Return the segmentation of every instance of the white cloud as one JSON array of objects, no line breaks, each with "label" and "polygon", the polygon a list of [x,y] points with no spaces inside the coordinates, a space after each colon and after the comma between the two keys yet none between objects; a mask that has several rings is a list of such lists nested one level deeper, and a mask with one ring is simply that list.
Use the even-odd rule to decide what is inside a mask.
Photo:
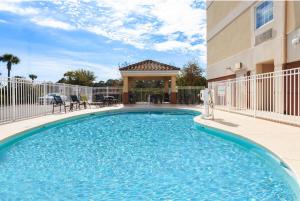
[{"label": "white cloud", "polygon": [[164,42],[158,43],[157,42],[154,46],[154,49],[158,51],[166,51],[179,49],[185,51],[197,51],[201,52],[200,55],[206,55],[206,45],[204,44],[191,45],[190,43],[173,40],[169,40]]},{"label": "white cloud", "polygon": [[32,18],[31,21],[37,24],[37,25],[44,26],[48,27],[61,29],[66,30],[72,30],[75,28],[70,25],[70,24],[60,21],[54,19],[48,18],[42,19],[44,18],[40,18],[34,17],[36,18]]},{"label": "white cloud", "polygon": [[31,7],[21,8],[19,4],[23,1],[11,0],[2,0],[0,3],[0,11],[2,11],[14,13],[20,15],[35,15],[39,14],[39,10],[36,8]]},{"label": "white cloud", "polygon": [[192,50],[199,51],[205,53],[206,53],[207,46],[206,45],[202,43],[203,44],[200,44],[194,45],[189,48]]},{"label": "white cloud", "polygon": [[188,36],[192,36],[196,34],[200,34],[204,32],[203,31],[201,26],[203,22],[205,15],[205,10],[201,9],[196,9],[192,7],[193,0],[177,0],[175,4],[173,0],[168,0],[164,1],[159,1],[150,12],[159,19],[163,23],[161,27],[159,28],[158,33],[162,34],[167,35],[177,32],[182,32]]},{"label": "white cloud", "polygon": [[38,25],[43,26],[66,30],[83,30],[106,37],[110,40],[115,40],[123,43],[128,44],[140,49],[151,49],[159,51],[169,51],[198,52],[200,56],[206,54],[206,45],[198,43],[206,40],[206,19],[205,6],[198,8],[193,6],[196,0],[122,0],[115,1],[113,0],[52,0],[35,2],[35,1],[9,0],[1,0],[0,7],[0,11],[12,12],[16,14],[27,16],[30,21]]},{"label": "white cloud", "polygon": [[6,24],[8,22],[6,20],[0,19],[0,23]]},{"label": "white cloud", "polygon": [[160,43],[156,43],[154,46],[154,48],[158,51],[165,51],[177,49],[181,49],[186,51],[187,49],[191,47],[191,45],[187,43],[178,41],[173,41],[175,40],[171,41],[170,40],[165,42]]}]

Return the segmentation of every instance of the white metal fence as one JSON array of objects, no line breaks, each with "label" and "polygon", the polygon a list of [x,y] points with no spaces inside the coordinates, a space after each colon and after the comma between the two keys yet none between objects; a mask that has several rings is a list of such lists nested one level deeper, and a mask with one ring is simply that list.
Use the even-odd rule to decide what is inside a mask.
[{"label": "white metal fence", "polygon": [[[133,102],[148,102],[149,96],[153,95],[157,97],[159,99],[164,102],[164,101],[168,100],[169,103],[170,99],[171,90],[169,89],[167,93],[164,88],[165,87],[158,87],[156,88],[132,88],[129,93],[130,96],[129,99],[133,99]],[[201,90],[205,88],[204,86],[177,86],[177,104],[198,104],[200,103],[200,99],[199,95]]]},{"label": "white metal fence", "polygon": [[206,86],[178,86],[177,89],[177,103],[180,104],[199,104],[201,103],[200,96],[200,91],[206,88],[204,87]]},{"label": "white metal fence", "polygon": [[[108,96],[113,96],[120,102],[122,102],[122,87],[90,87],[57,83],[34,81],[18,78],[14,78],[0,77],[0,124],[10,122],[17,120],[25,119],[50,114],[52,113],[53,105],[53,95],[58,95],[62,97],[63,101],[67,102],[71,102],[70,97],[72,95],[77,95],[78,97],[91,102],[97,101],[97,96],[101,98]],[[199,96],[200,90],[204,87],[178,87],[178,103],[183,104],[195,104],[199,103]],[[148,97],[147,94],[156,94],[161,91],[164,95],[164,89],[159,88],[154,90],[143,89],[138,91],[137,95],[142,97],[140,101],[144,101],[143,97]]]},{"label": "white metal fence", "polygon": [[294,68],[296,69],[291,69],[242,77],[228,80],[209,83],[209,88],[214,89],[214,102],[216,108],[248,115],[291,124],[300,125],[300,68]]},{"label": "white metal fence", "polygon": [[79,97],[84,98],[88,100],[92,100],[92,92],[93,92],[91,87],[62,84],[43,82],[33,82],[25,79],[0,77],[0,123],[3,123],[23,119],[44,115],[52,113],[52,104],[53,98],[52,94],[60,95],[65,102],[70,101],[70,95],[76,95]]},{"label": "white metal fence", "polygon": [[[209,87],[214,90],[214,100],[216,108],[262,118],[293,124],[300,125],[300,68],[279,71],[242,77],[223,81],[209,83]],[[122,101],[122,87],[90,87],[55,83],[34,81],[34,82],[25,79],[0,77],[0,123],[4,123],[12,121],[40,116],[52,113],[52,94],[60,95],[66,102],[70,101],[70,95],[76,95],[89,101],[95,101],[95,95],[109,96],[110,95]],[[195,104],[199,103],[199,94],[202,87],[189,86],[187,87],[178,87],[177,99],[179,104]]]}]

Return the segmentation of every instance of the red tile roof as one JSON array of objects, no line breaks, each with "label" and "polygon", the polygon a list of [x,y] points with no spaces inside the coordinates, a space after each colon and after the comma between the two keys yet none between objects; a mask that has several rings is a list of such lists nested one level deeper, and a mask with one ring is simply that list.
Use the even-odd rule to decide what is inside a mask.
[{"label": "red tile roof", "polygon": [[120,71],[165,71],[180,70],[180,68],[173,66],[161,63],[156,61],[150,60],[146,60],[144,61],[129,65],[125,67],[119,68]]}]

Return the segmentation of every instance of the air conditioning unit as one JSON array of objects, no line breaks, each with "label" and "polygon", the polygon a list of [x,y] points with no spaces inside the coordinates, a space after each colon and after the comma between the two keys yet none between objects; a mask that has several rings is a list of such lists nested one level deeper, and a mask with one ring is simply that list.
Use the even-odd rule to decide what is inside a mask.
[{"label": "air conditioning unit", "polygon": [[255,45],[258,45],[270,39],[272,39],[273,35],[273,30],[271,29],[268,30],[260,34],[255,36]]},{"label": "air conditioning unit", "polygon": [[242,69],[242,63],[240,61],[238,64],[237,62],[234,66],[235,70],[239,70]]}]

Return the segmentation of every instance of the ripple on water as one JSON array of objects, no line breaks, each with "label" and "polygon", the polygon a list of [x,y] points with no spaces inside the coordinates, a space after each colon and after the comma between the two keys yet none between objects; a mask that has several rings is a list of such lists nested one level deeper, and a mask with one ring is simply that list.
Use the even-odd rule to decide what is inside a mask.
[{"label": "ripple on water", "polygon": [[193,122],[194,114],[185,112],[181,113],[163,112],[145,112],[141,113],[128,113],[112,115],[96,115],[43,129],[37,134],[26,138],[0,151],[0,196],[1,200],[101,200],[228,200],[296,200],[295,195],[287,181],[285,174],[272,166],[266,158],[237,144],[213,135],[209,129],[200,128]]}]

